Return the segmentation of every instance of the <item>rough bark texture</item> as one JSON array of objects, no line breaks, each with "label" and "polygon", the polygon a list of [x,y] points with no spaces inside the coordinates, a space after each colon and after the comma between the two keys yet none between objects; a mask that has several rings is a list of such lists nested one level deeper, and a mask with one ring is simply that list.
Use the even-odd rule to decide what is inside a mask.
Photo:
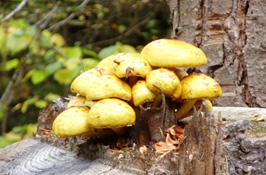
[{"label": "rough bark texture", "polygon": [[172,37],[189,42],[201,48],[205,53],[208,59],[208,65],[197,68],[198,70],[215,78],[222,87],[223,91],[223,96],[214,103],[221,106],[239,106],[262,107],[266,107],[266,95],[262,95],[266,93],[266,82],[264,81],[266,74],[265,68],[266,64],[266,0],[226,0],[222,1],[218,0],[167,0],[171,13],[171,21],[173,25]]}]

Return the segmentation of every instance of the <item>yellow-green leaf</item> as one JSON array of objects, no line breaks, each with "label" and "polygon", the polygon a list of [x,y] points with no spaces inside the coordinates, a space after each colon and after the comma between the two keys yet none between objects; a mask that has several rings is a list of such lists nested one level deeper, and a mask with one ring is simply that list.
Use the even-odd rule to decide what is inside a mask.
[{"label": "yellow-green leaf", "polygon": [[47,74],[49,76],[55,73],[55,71],[62,67],[61,63],[59,62],[55,62],[53,63],[52,63],[46,66],[45,71]]},{"label": "yellow-green leaf", "polygon": [[36,71],[32,74],[31,79],[32,83],[35,84],[35,85],[40,83],[44,81],[47,77],[47,73],[41,70],[38,70]]},{"label": "yellow-green leaf", "polygon": [[7,71],[9,71],[18,67],[19,63],[19,59],[17,58],[10,60],[6,62],[5,69]]},{"label": "yellow-green leaf", "polygon": [[30,99],[29,99],[23,102],[25,103],[22,104],[21,111],[22,113],[26,113],[27,111],[29,106],[33,104],[37,101],[37,98],[32,98]]},{"label": "yellow-green leaf", "polygon": [[57,47],[61,47],[65,45],[66,43],[63,37],[59,34],[56,33],[54,34],[50,37],[51,42],[57,46]]},{"label": "yellow-green leaf", "polygon": [[43,100],[39,100],[35,102],[34,105],[39,108],[43,108],[47,105],[47,101]]},{"label": "yellow-green leaf", "polygon": [[55,80],[59,82],[60,84],[69,85],[73,80],[79,73],[81,71],[81,67],[79,67],[75,69],[59,69],[55,72],[54,76]]},{"label": "yellow-green leaf", "polygon": [[106,47],[101,50],[98,54],[98,56],[101,60],[113,54],[114,54],[114,52],[117,47],[117,45],[111,45],[113,46]]},{"label": "yellow-green leaf", "polygon": [[82,56],[82,51],[81,47],[76,46],[74,47],[67,47],[65,50],[64,54],[69,58],[81,58]]},{"label": "yellow-green leaf", "polygon": [[85,58],[87,59],[82,59],[82,61],[86,70],[92,69],[92,68],[96,67],[99,62],[98,60],[91,58]]}]

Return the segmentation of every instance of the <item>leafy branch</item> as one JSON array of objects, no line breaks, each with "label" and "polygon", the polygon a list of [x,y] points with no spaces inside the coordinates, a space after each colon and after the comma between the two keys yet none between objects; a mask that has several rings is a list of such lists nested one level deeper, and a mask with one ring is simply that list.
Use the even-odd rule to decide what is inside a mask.
[{"label": "leafy branch", "polygon": [[1,22],[7,21],[9,19],[13,16],[18,12],[21,10],[22,10],[23,7],[27,4],[28,0],[23,0],[14,10],[1,20]]}]

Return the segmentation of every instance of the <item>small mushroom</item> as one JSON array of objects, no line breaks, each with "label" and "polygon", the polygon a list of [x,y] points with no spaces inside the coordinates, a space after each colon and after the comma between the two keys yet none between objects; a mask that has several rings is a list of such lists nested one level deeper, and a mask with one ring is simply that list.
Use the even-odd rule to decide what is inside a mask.
[{"label": "small mushroom", "polygon": [[147,88],[145,80],[139,80],[132,88],[132,94],[133,102],[135,106],[138,106],[144,103],[149,102],[154,100],[156,96],[156,94],[155,94],[148,88]]},{"label": "small mushroom", "polygon": [[145,59],[138,53],[119,53],[117,58],[116,58],[112,61],[116,64],[115,65],[112,70],[112,73],[117,76],[117,77],[122,78],[130,76],[135,76],[145,78],[148,73],[152,70],[152,68],[146,59]]},{"label": "small mushroom", "polygon": [[99,77],[92,82],[89,87],[86,88],[86,96],[87,100],[97,100],[114,97],[122,99],[128,101],[130,101],[132,96],[131,93],[131,87],[125,82],[120,79],[114,75],[110,74],[104,74]]},{"label": "small mushroom", "polygon": [[92,84],[92,82],[99,78],[101,75],[105,73],[105,70],[102,68],[94,68],[92,69],[91,69],[82,73],[75,78],[71,85],[70,89],[71,91],[81,95],[84,96],[86,96],[86,92],[88,87]]},{"label": "small mushroom", "polygon": [[141,53],[141,54],[152,66],[173,68],[178,67],[195,67],[200,65],[207,64],[207,59],[203,51],[200,49],[188,43],[181,41],[177,40],[165,39],[160,39],[151,42],[144,47]]},{"label": "small mushroom", "polygon": [[113,68],[115,65],[114,61],[115,59],[120,57],[122,55],[118,54],[114,54],[114,55],[109,56],[105,58],[98,63],[97,68],[102,68],[106,71],[104,72],[111,74],[113,72]]},{"label": "small mushroom", "polygon": [[93,133],[95,134],[97,131],[97,129],[90,127],[88,123],[87,122],[87,117],[89,112],[89,108],[87,107],[73,107],[64,111],[58,115],[54,121],[53,126],[52,128],[55,135],[59,137],[70,137]]},{"label": "small mushroom", "polygon": [[176,114],[177,120],[184,118],[185,114],[190,111],[190,110],[198,99],[207,99],[218,98],[222,95],[222,91],[220,86],[215,80],[208,76],[204,74],[200,73],[196,74],[192,74],[186,77],[181,80],[182,91],[181,95],[180,100],[184,102],[179,109]]},{"label": "small mushroom", "polygon": [[135,112],[131,106],[125,102],[119,99],[112,98],[110,99],[104,99],[99,101],[94,104],[89,112],[87,119],[87,123],[88,123],[90,127],[97,128],[117,128],[131,126],[135,124],[136,116]]},{"label": "small mushroom", "polygon": [[172,96],[178,99],[181,94],[181,85],[179,79],[176,74],[172,71],[164,68],[160,68],[152,71],[147,75],[146,80],[146,84],[149,89],[153,92],[159,94],[160,92],[160,90],[153,85],[155,85],[159,87],[164,93],[164,94],[168,96]]}]

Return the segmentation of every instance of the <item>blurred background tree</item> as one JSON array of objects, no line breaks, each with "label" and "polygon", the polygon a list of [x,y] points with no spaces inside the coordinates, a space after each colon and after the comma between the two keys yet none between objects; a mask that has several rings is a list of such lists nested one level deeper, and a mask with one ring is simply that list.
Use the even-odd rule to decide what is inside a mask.
[{"label": "blurred background tree", "polygon": [[72,93],[69,90],[69,86],[73,79],[82,71],[90,69],[96,66],[99,61],[112,54],[120,52],[140,52],[143,46],[153,40],[160,38],[168,38],[170,34],[169,11],[167,4],[161,0],[118,0],[114,1],[96,0],[65,0],[59,1],[53,0],[49,1],[33,0],[15,0],[11,1],[0,1],[0,82],[0,90],[1,94],[0,109],[1,132],[0,141],[0,148],[32,135],[36,128],[39,110],[55,100],[59,96],[66,97]]}]

